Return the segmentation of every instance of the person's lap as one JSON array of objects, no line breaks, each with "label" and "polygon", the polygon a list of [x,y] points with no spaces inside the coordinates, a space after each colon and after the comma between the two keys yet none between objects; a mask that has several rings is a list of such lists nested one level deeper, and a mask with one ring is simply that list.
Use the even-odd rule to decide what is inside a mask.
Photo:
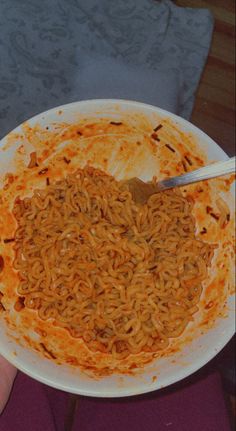
[{"label": "person's lap", "polygon": [[[230,427],[222,390],[220,376],[216,373],[204,376],[198,373],[197,375],[169,388],[141,396],[117,399],[105,399],[78,397],[77,407],[74,420],[73,431],[81,430],[86,431],[111,431],[129,430],[142,431],[163,431],[169,429],[176,431],[229,431]],[[16,379],[10,399],[0,419],[0,431],[22,431],[28,429],[35,431],[63,431],[70,399],[70,395],[37,382],[20,372]]]}]

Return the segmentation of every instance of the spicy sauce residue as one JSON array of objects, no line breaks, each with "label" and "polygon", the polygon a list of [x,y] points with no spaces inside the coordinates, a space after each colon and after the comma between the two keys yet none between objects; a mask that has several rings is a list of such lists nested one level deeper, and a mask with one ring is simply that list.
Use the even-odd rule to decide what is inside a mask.
[{"label": "spicy sauce residue", "polygon": [[[216,202],[220,193],[228,203],[233,202],[228,191],[234,177],[206,181],[182,188],[183,194],[195,202],[193,213],[196,220],[197,234],[201,239],[218,245],[208,279],[204,284],[204,290],[199,307],[199,311],[195,318],[195,324],[188,328],[180,338],[174,339],[166,350],[154,354],[142,353],[137,358],[133,355],[121,361],[115,361],[107,354],[90,352],[81,340],[72,338],[67,331],[54,325],[52,321],[45,322],[39,319],[35,311],[19,307],[21,311],[17,312],[14,307],[18,299],[17,286],[19,281],[17,272],[13,269],[14,251],[14,237],[16,222],[12,214],[13,203],[16,198],[30,195],[35,188],[41,188],[87,164],[97,167],[113,175],[119,180],[137,176],[147,181],[155,176],[159,179],[184,173],[195,169],[207,163],[206,155],[199,148],[193,135],[181,132],[167,117],[151,124],[145,117],[128,115],[124,118],[93,120],[84,120],[74,124],[59,123],[43,128],[39,125],[31,126],[26,123],[22,126],[22,133],[10,134],[5,145],[2,149],[3,153],[15,148],[10,172],[6,172],[2,180],[2,188],[0,192],[0,255],[2,259],[0,277],[1,302],[5,310],[2,314],[11,332],[20,343],[31,347],[42,355],[58,363],[78,367],[97,376],[108,375],[114,372],[133,374],[157,357],[172,355],[180,350],[185,344],[215,323],[220,316],[227,316],[227,299],[233,291],[233,280],[232,276],[233,254],[234,219],[233,208],[230,208],[230,216],[223,228],[219,226],[219,220],[211,215],[220,212]],[[36,163],[30,163],[32,152],[36,152]]]}]

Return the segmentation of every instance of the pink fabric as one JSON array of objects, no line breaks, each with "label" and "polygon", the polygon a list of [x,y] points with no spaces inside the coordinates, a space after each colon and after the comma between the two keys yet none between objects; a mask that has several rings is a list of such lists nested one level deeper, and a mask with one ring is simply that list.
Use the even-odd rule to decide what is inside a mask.
[{"label": "pink fabric", "polygon": [[6,407],[0,418],[0,431],[64,431],[64,421],[69,395],[61,391],[56,390],[40,383],[32,379],[24,374],[19,372],[16,378],[10,398]]},{"label": "pink fabric", "polygon": [[[222,390],[220,376],[216,373],[204,377],[198,375],[170,388],[142,396],[118,399],[79,398],[73,427],[73,431],[133,431],[226,431],[230,431],[230,426]],[[0,419],[0,431],[23,431],[27,430],[38,431],[63,431],[69,400],[68,394],[41,384],[23,374],[18,373],[10,399]]]},{"label": "pink fabric", "polygon": [[7,400],[8,400],[11,389],[17,372],[16,368],[11,365],[7,360],[0,355],[0,415],[3,410]]}]

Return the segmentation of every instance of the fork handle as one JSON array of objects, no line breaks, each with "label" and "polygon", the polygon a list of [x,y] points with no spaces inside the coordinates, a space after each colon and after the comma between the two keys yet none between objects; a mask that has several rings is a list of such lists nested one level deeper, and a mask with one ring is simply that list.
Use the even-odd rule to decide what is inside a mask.
[{"label": "fork handle", "polygon": [[236,158],[233,157],[225,161],[221,161],[201,168],[188,173],[159,181],[157,184],[159,190],[163,190],[186,185],[194,183],[203,180],[205,180],[221,176],[235,172],[235,164]]}]

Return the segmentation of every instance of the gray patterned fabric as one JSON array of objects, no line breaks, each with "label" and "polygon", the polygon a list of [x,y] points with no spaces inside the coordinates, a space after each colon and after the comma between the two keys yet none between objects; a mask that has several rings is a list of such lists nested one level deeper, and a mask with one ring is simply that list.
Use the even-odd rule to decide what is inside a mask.
[{"label": "gray patterned fabric", "polygon": [[190,115],[194,100],[194,96],[209,49],[213,25],[212,15],[205,9],[178,8],[169,0],[34,0],[0,0],[0,138],[24,120],[51,107],[78,100],[93,98],[125,98],[151,103],[177,113],[187,119]]}]

